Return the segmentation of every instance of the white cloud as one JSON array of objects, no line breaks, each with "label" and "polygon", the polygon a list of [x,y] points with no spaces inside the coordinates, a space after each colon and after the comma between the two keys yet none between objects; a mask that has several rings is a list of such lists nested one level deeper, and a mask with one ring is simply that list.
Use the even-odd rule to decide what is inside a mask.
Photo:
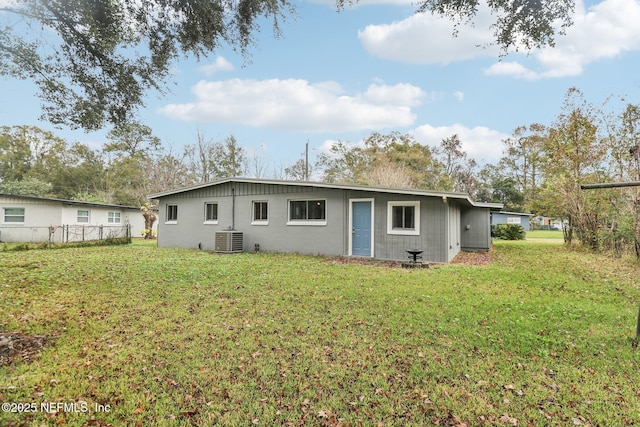
[{"label": "white cloud", "polygon": [[[497,55],[498,49],[494,47],[486,47],[493,39],[493,34],[490,28],[490,15],[485,8],[481,8],[475,20],[475,25],[463,24],[459,26],[457,36],[454,37],[454,23],[449,19],[436,16],[429,13],[414,14],[404,20],[382,25],[369,25],[357,35],[365,49],[371,54],[382,58],[406,63],[427,64],[432,64],[436,63],[445,64],[456,61],[466,60],[485,55]],[[478,46],[486,46],[484,49]]]},{"label": "white cloud", "polygon": [[408,84],[389,85],[373,83],[364,93],[348,94],[335,82],[325,82],[314,84],[298,79],[245,80],[233,79],[224,81],[200,81],[191,89],[197,100],[184,104],[170,104],[160,109],[162,114],[177,120],[224,123],[273,128],[291,131],[322,132],[333,133],[358,130],[368,130],[408,126],[415,122],[416,116],[410,108],[420,105],[427,94],[419,88]]},{"label": "white cloud", "polygon": [[205,75],[209,76],[219,71],[230,71],[234,70],[234,65],[225,58],[221,56],[217,56],[215,61],[213,64],[203,65],[200,69]]},{"label": "white cloud", "polygon": [[464,100],[464,96],[465,96],[464,92],[460,91],[455,91],[453,95],[459,102],[463,102]]},{"label": "white cloud", "polygon": [[510,137],[507,134],[481,126],[470,128],[460,124],[456,124],[449,126],[434,127],[427,124],[414,129],[411,133],[416,139],[420,143],[434,147],[439,146],[442,140],[450,137],[455,134],[459,135],[463,148],[467,153],[469,157],[475,160],[479,163],[495,163],[501,157],[503,147],[502,140]]},{"label": "white cloud", "polygon": [[[415,5],[415,0],[359,0],[346,5],[346,7],[356,8],[362,6],[382,4],[383,5]],[[311,3],[322,4],[335,8],[336,4],[336,0],[306,0]]]},{"label": "white cloud", "polygon": [[636,0],[606,0],[591,7],[586,12],[581,2],[577,3],[574,25],[568,28],[566,35],[556,37],[556,47],[548,47],[534,52],[532,56],[538,64],[537,70],[530,69],[518,62],[497,63],[485,70],[488,75],[507,75],[528,80],[563,77],[580,75],[587,64],[603,59],[615,57],[625,52],[640,50],[640,3]]},{"label": "white cloud", "polygon": [[[529,80],[580,75],[587,64],[600,60],[614,57],[626,52],[640,50],[640,2],[636,0],[605,0],[586,9],[581,0],[577,0],[573,25],[567,29],[566,35],[556,35],[556,46],[522,53],[511,53],[509,57],[517,59],[496,63],[484,71],[489,75],[510,76]],[[444,64],[487,56],[497,57],[499,50],[496,46],[486,47],[495,40],[491,26],[493,18],[486,7],[481,7],[472,24],[461,23],[457,37],[453,37],[454,24],[451,20],[430,14],[414,14],[403,20],[381,25],[369,25],[359,32],[359,39],[366,50],[372,55],[386,59],[405,63],[428,64]],[[534,62],[533,66],[523,65]]]}]

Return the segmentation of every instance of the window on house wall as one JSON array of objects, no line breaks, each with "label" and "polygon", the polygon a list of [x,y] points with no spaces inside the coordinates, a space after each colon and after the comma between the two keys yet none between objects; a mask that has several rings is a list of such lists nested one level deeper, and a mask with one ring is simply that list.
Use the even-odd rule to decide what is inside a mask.
[{"label": "window on house wall", "polygon": [[166,221],[169,222],[177,222],[178,216],[178,206],[176,205],[167,205],[167,212]]},{"label": "window on house wall", "polygon": [[307,223],[326,224],[326,200],[291,200],[289,203],[289,219],[290,223]]},{"label": "window on house wall", "polygon": [[388,202],[388,213],[387,230],[388,234],[420,235],[420,202],[416,201],[403,202]]},{"label": "window on house wall", "polygon": [[89,223],[90,221],[90,211],[88,210],[80,209],[78,210],[77,211],[77,223]]},{"label": "window on house wall", "polygon": [[517,216],[507,216],[507,224],[515,224],[520,225],[521,223],[521,217]]},{"label": "window on house wall", "polygon": [[252,223],[266,223],[268,220],[268,202],[264,201],[253,201],[253,212]]},{"label": "window on house wall", "polygon": [[121,222],[121,213],[119,212],[108,212],[108,224],[120,224]]},{"label": "window on house wall", "polygon": [[216,203],[207,202],[206,204],[205,202],[205,221],[206,223],[210,223],[217,224],[218,220],[218,204]]},{"label": "window on house wall", "polygon": [[3,222],[8,223],[24,223],[25,219],[25,208],[4,208]]}]

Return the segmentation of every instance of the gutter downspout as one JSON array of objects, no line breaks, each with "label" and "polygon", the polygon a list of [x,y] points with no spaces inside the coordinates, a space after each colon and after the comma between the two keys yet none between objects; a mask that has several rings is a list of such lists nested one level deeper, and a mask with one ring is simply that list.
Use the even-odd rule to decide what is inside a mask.
[{"label": "gutter downspout", "polygon": [[234,231],[235,229],[235,188],[232,187],[232,221],[231,230]]}]

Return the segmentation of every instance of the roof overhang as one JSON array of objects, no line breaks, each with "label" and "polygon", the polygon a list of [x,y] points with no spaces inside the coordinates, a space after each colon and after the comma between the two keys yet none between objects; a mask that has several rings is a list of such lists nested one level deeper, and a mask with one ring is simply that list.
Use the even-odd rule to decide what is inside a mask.
[{"label": "roof overhang", "polygon": [[47,198],[34,196],[20,195],[8,194],[4,193],[0,193],[0,197],[5,197],[10,198],[53,203],[59,203],[65,205],[76,205],[81,206],[100,207],[107,208],[120,209],[139,210],[139,207],[122,205],[101,203],[95,202],[89,202],[70,200],[54,198]]},{"label": "roof overhang", "polygon": [[442,198],[445,203],[449,199],[458,200],[471,206],[485,208],[492,210],[499,210],[503,208],[502,204],[474,202],[467,193],[437,191],[417,189],[409,189],[382,187],[375,187],[363,185],[351,184],[328,183],[309,181],[294,181],[265,179],[245,178],[226,178],[218,180],[149,195],[149,199],[158,199],[196,190],[229,183],[238,183],[261,184],[287,186],[310,187],[316,188],[374,192],[380,193],[410,195]]}]

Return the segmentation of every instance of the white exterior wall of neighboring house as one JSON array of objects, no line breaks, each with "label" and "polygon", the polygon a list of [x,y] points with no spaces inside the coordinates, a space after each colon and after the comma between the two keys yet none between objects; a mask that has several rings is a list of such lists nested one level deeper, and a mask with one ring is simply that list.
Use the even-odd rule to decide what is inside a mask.
[{"label": "white exterior wall of neighboring house", "polygon": [[89,240],[107,237],[119,233],[121,228],[127,225],[131,225],[131,236],[140,237],[144,228],[144,219],[140,211],[134,207],[90,203],[23,196],[0,195],[0,242],[45,242],[50,239],[56,243],[66,241]]}]

